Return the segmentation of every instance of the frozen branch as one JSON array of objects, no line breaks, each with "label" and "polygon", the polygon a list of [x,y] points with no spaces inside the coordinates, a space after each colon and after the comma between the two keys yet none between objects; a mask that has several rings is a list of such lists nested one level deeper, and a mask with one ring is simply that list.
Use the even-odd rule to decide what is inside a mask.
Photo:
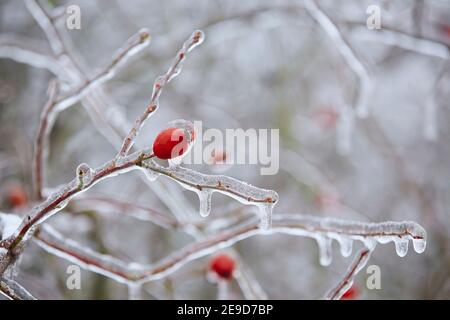
[{"label": "frozen branch", "polygon": [[74,104],[84,97],[85,97],[88,92],[102,84],[113,77],[118,69],[125,64],[128,59],[147,46],[150,42],[150,36],[147,29],[143,29],[128,39],[124,46],[120,48],[114,56],[111,62],[102,70],[90,78],[87,79],[84,84],[81,85],[73,90],[68,92],[57,100],[53,108],[59,112]]},{"label": "frozen branch", "polygon": [[38,199],[42,199],[43,177],[44,173],[43,170],[45,158],[47,152],[48,138],[57,114],[66,108],[74,104],[84,97],[89,92],[104,82],[112,78],[119,67],[123,65],[126,61],[138,51],[148,45],[149,41],[149,34],[147,30],[143,29],[131,37],[117,52],[110,63],[98,73],[81,85],[76,88],[57,98],[57,91],[54,84],[50,84],[50,97],[41,114],[40,123],[35,143],[34,158],[34,171],[36,191]]},{"label": "frozen branch", "polygon": [[15,300],[36,300],[28,291],[15,281],[4,278],[0,278],[0,293],[4,294],[8,299]]},{"label": "frozen branch", "polygon": [[35,190],[37,199],[42,199],[43,197],[42,191],[44,183],[43,181],[44,177],[43,174],[45,160],[49,149],[45,147],[48,145],[48,136],[55,118],[52,112],[59,90],[59,86],[57,81],[51,81],[49,88],[49,98],[41,113],[40,121],[35,143],[34,145],[33,166],[33,174]]},{"label": "frozen branch", "polygon": [[188,245],[156,263],[151,265],[128,264],[110,256],[100,254],[85,248],[70,240],[64,239],[64,237],[46,225],[41,226],[35,238],[42,247],[60,257],[75,263],[89,270],[114,279],[122,283],[135,282],[144,282],[161,279],[174,272],[187,263],[233,245],[238,242],[257,235],[265,235],[279,233],[309,237],[316,239],[324,238],[337,240],[341,246],[341,253],[346,256],[351,255],[352,241],[357,240],[362,242],[372,250],[377,242],[383,244],[393,240],[399,246],[397,242],[402,243],[401,247],[407,249],[408,240],[412,240],[414,248],[417,252],[421,252],[425,249],[426,233],[421,226],[413,222],[399,222],[361,223],[341,220],[289,214],[274,215],[273,227],[268,230],[263,230],[256,219],[250,220],[231,230],[223,231],[215,235],[208,236]]},{"label": "frozen branch", "polygon": [[305,8],[312,18],[319,24],[332,40],[340,53],[345,60],[347,64],[359,79],[359,89],[355,106],[356,113],[361,117],[367,116],[368,112],[368,108],[369,96],[372,89],[371,79],[368,72],[361,61],[358,58],[352,47],[344,38],[337,25],[333,21],[318,4],[316,0],[305,0]]},{"label": "frozen branch", "polygon": [[187,54],[197,46],[203,42],[204,36],[203,32],[199,30],[193,32],[190,38],[185,42],[175,58],[172,64],[164,75],[159,76],[154,83],[150,102],[142,115],[137,118],[132,128],[126,137],[118,154],[118,157],[124,157],[128,152],[132,146],[137,135],[147,119],[158,107],[159,98],[165,85],[180,73],[183,61],[185,60]]},{"label": "frozen branch", "polygon": [[211,210],[211,200],[213,192],[218,192],[228,196],[244,204],[256,205],[260,210],[260,214],[262,221],[262,226],[266,229],[270,227],[273,207],[278,200],[278,195],[275,191],[263,189],[250,185],[245,182],[223,175],[207,175],[180,166],[170,167],[164,167],[157,164],[153,161],[144,161],[142,166],[150,171],[155,179],[159,173],[166,176],[177,182],[183,187],[194,192],[199,196],[200,204],[199,214],[204,217],[208,216]]},{"label": "frozen branch", "polygon": [[127,201],[123,201],[112,197],[96,196],[90,196],[77,199],[71,206],[76,210],[93,210],[101,212],[109,212],[112,210],[122,213],[127,213],[137,219],[144,221],[149,221],[164,228],[173,229],[181,228],[183,224],[179,222],[171,216],[159,212],[151,208]]},{"label": "frozen branch", "polygon": [[325,295],[325,299],[330,300],[339,300],[348,289],[352,286],[355,276],[364,268],[368,261],[370,257],[372,251],[367,248],[363,248],[355,256],[353,261],[346,272],[342,280]]},{"label": "frozen branch", "polygon": [[46,69],[55,75],[59,78],[62,78],[62,71],[58,63],[58,61],[49,55],[37,51],[37,50],[22,44],[25,43],[29,43],[31,39],[10,39],[10,37],[2,36],[0,38],[0,57],[6,58],[38,68]]},{"label": "frozen branch", "polygon": [[53,22],[52,18],[37,0],[25,0],[25,3],[29,11],[44,32],[54,53],[58,57],[63,54],[65,54],[65,50],[62,39]]},{"label": "frozen branch", "polygon": [[359,26],[357,25],[353,27],[352,32],[355,36],[363,40],[379,42],[390,46],[394,46],[421,54],[444,59],[450,59],[450,50],[449,46],[443,43],[436,41],[411,35],[391,27],[385,26],[381,29],[373,32],[367,32],[366,26]]}]

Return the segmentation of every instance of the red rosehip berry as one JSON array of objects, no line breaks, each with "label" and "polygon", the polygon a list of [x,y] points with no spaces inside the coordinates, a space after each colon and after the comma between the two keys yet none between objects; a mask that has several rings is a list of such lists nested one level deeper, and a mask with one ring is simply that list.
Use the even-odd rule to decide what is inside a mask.
[{"label": "red rosehip berry", "polygon": [[190,141],[189,136],[185,130],[171,127],[163,130],[159,133],[155,140],[153,144],[153,152],[155,155],[157,157],[165,160],[174,158],[182,155],[189,149],[189,145]]},{"label": "red rosehip berry", "polygon": [[349,300],[356,299],[359,295],[359,291],[356,286],[352,286],[342,295],[341,300]]},{"label": "red rosehip berry", "polygon": [[221,254],[216,256],[211,260],[210,265],[210,270],[215,273],[218,277],[222,279],[229,280],[232,278],[235,268],[236,264],[234,259],[229,256],[225,254]]},{"label": "red rosehip berry", "polygon": [[18,186],[13,186],[9,188],[7,195],[7,199],[10,206],[14,208],[21,207],[25,206],[27,203],[27,196],[25,191],[22,187]]}]

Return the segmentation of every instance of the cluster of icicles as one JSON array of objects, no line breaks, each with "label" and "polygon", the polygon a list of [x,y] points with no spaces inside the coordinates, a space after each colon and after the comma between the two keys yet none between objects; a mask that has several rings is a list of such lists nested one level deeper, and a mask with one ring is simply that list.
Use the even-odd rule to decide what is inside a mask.
[{"label": "cluster of icicles", "polygon": [[[426,245],[426,232],[419,224],[409,221],[399,222],[365,223],[348,221],[330,218],[320,218],[309,216],[290,215],[292,220],[287,219],[287,215],[280,215],[280,222],[278,222],[278,216],[274,216],[274,228],[290,234],[310,237],[314,238],[317,242],[319,249],[320,264],[324,266],[330,265],[332,261],[332,243],[334,239],[340,244],[340,251],[343,256],[347,257],[351,255],[353,246],[353,241],[358,240],[362,242],[369,250],[373,250],[377,243],[385,244],[389,242],[394,242],[397,255],[403,257],[407,255],[410,239],[412,242],[414,250],[418,253],[424,252]],[[304,226],[300,228],[297,226]]]}]

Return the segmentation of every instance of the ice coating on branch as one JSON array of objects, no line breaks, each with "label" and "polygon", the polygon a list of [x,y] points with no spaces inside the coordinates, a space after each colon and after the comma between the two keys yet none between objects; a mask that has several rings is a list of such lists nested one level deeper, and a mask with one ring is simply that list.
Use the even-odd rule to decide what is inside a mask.
[{"label": "ice coating on branch", "polygon": [[370,250],[374,249],[377,243],[383,243],[394,242],[397,254],[402,257],[407,254],[409,240],[412,240],[414,249],[418,253],[424,252],[426,245],[426,232],[421,226],[414,222],[407,221],[403,222],[364,223],[328,218],[322,218],[310,216],[284,214],[275,216],[273,228],[277,230],[281,229],[284,232],[296,235],[312,237],[317,241],[319,247],[321,264],[326,265],[331,262],[329,250],[333,238],[339,242],[342,255],[346,257],[351,254],[353,241],[358,240],[364,243],[365,247]]},{"label": "ice coating on branch", "polygon": [[146,169],[166,176],[176,181],[185,188],[194,192],[199,196],[200,202],[200,214],[203,216],[209,214],[211,197],[212,193],[217,192],[221,193],[235,199],[240,202],[247,205],[254,205],[259,207],[261,213],[262,227],[269,228],[271,224],[272,209],[278,200],[278,195],[275,191],[259,188],[242,181],[223,175],[209,175],[200,173],[180,166],[170,167],[164,167],[157,164],[152,160],[146,160],[143,165]]}]

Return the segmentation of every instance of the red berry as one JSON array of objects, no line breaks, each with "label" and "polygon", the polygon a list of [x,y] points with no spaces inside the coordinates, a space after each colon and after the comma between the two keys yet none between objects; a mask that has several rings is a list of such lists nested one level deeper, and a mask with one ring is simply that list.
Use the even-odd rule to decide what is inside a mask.
[{"label": "red berry", "polygon": [[235,267],[236,264],[234,259],[229,256],[225,254],[221,254],[216,256],[211,260],[210,265],[210,270],[211,270],[221,278],[224,279],[228,280],[232,278]]},{"label": "red berry", "polygon": [[350,300],[355,299],[359,296],[359,292],[357,288],[358,287],[352,286],[342,295],[341,300]]},{"label": "red berry", "polygon": [[9,188],[7,195],[8,201],[11,207],[15,208],[18,207],[22,207],[26,205],[27,201],[27,197],[25,192],[23,188],[19,186],[13,186]]},{"label": "red berry", "polygon": [[188,135],[185,130],[177,128],[167,128],[160,132],[156,138],[153,144],[153,151],[156,157],[160,158],[165,160],[174,158],[182,155],[188,150],[189,146],[189,139]]}]

